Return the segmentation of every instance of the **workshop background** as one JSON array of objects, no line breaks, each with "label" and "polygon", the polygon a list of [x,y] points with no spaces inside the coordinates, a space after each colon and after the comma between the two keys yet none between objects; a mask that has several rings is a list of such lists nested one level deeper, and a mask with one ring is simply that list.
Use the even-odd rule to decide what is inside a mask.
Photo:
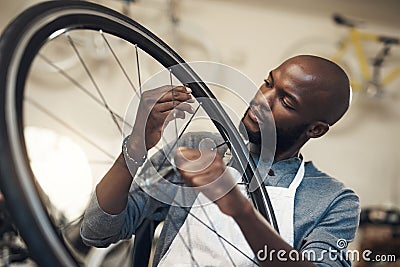
[{"label": "workshop background", "polygon": [[[360,22],[358,30],[400,38],[400,2],[396,0],[305,0],[297,1],[283,0],[279,1],[265,0],[196,0],[137,0],[128,7],[130,16],[159,36],[182,54],[187,61],[205,60],[218,62],[234,67],[249,77],[257,85],[262,83],[269,71],[277,66],[286,58],[298,52],[304,52],[303,48],[309,45],[335,49],[342,38],[348,34],[348,28],[335,24],[331,16],[336,13]],[[378,95],[374,88],[366,93],[355,94],[350,109],[343,119],[329,131],[327,135],[306,145],[302,152],[306,160],[312,160],[320,169],[343,182],[360,196],[361,205],[364,210],[400,210],[400,76],[387,89]],[[84,207],[90,193],[106,169],[99,164],[94,167],[82,166],[75,179],[62,186],[61,191],[67,191],[65,198],[58,201],[71,204],[67,187],[81,191],[85,195],[84,200],[76,198],[77,204]],[[12,18],[27,7],[41,1],[27,0],[0,0],[0,33]],[[45,117],[39,112],[32,111],[28,116],[30,120],[32,142],[36,143],[42,136],[63,135],[62,126],[54,126],[50,134],[48,130],[40,128]],[[75,105],[74,99],[68,100],[68,86],[50,91],[51,83],[37,82],[37,93],[46,97],[61,97]],[[121,142],[120,138],[111,140],[107,124],[104,129],[97,129],[96,142],[112,148]],[[384,70],[400,66],[400,45],[394,45],[383,66]],[[119,11],[123,10],[124,2],[115,0],[94,1],[103,4]],[[373,58],[381,48],[381,44],[366,44],[369,58]],[[85,107],[74,106],[77,112],[63,115],[80,120],[86,119],[78,115]],[[80,175],[93,175],[91,182],[80,185]],[[82,155],[77,152],[69,158],[76,161],[82,158],[90,158],[90,155]],[[110,78],[109,85],[118,88],[120,82]],[[222,93],[218,95],[222,101],[228,101],[229,96]],[[356,74],[360,72],[352,61],[351,72]],[[113,102],[126,101],[120,94]],[[43,69],[42,76],[53,75]],[[48,106],[51,110],[53,105],[50,100]],[[55,191],[55,195],[62,195],[62,192]],[[113,72],[107,68],[103,72]]]}]

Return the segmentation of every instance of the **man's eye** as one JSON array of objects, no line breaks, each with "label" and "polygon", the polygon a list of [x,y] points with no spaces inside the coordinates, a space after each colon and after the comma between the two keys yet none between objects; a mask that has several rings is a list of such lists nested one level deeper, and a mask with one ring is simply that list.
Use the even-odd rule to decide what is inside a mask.
[{"label": "man's eye", "polygon": [[272,84],[266,79],[264,79],[264,80],[266,87],[271,88],[272,86]]},{"label": "man's eye", "polygon": [[283,106],[288,109],[293,110],[295,109],[287,103],[285,99],[286,98],[281,97],[283,98],[280,98],[280,100]]}]

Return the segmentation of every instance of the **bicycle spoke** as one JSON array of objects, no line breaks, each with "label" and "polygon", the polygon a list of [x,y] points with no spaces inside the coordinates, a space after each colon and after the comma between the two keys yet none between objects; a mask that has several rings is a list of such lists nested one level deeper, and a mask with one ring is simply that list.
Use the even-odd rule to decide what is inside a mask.
[{"label": "bicycle spoke", "polygon": [[185,239],[181,234],[177,226],[173,223],[172,214],[171,215],[168,211],[167,216],[167,218],[172,222],[171,224],[174,229],[177,233],[177,235],[180,239],[188,251],[190,255],[192,262],[194,262],[196,266],[200,266],[194,257],[192,251],[191,247],[187,244]]},{"label": "bicycle spoke", "polygon": [[176,116],[175,101],[173,82],[172,75],[172,70],[170,69],[169,68],[170,85],[172,89],[172,100],[174,108],[173,111],[173,117],[175,129],[175,135],[178,140],[178,129]]},{"label": "bicycle spoke", "polygon": [[[215,230],[213,229],[204,222],[199,218],[195,215],[189,211],[187,211],[187,209],[183,207],[180,208],[182,208],[191,216],[196,220],[207,228],[212,232],[218,236],[218,238],[219,238],[226,242],[233,248],[236,250],[245,257],[258,266],[259,266],[258,262],[257,262],[242,251],[236,246],[231,242],[224,237]],[[176,201],[175,204],[177,204]]]},{"label": "bicycle spoke", "polygon": [[[141,75],[140,66],[139,52],[139,48],[137,44],[135,44],[136,63],[137,69],[137,73],[138,83],[140,95],[139,94],[139,98],[140,100],[143,92],[142,91]],[[165,141],[165,135],[164,137],[162,134],[161,139]],[[137,90],[135,89],[136,94],[137,94]],[[132,126],[131,129],[133,128]]]},{"label": "bicycle spoke", "polygon": [[[93,77],[81,57],[76,47],[69,35],[70,42],[77,54],[80,60],[97,91],[101,99],[101,100],[92,94],[78,82],[44,56],[40,55],[45,61],[59,71],[64,76],[98,103],[105,107],[110,114],[120,130],[119,124],[115,121],[117,119],[125,123],[123,118],[111,110],[103,96]],[[251,261],[258,266],[258,263],[248,256],[232,243],[216,231],[215,227],[211,219],[205,210],[203,206],[201,206],[202,211],[206,217],[208,224],[198,217],[185,207],[179,205],[174,199],[170,200],[185,211],[187,215],[192,217],[201,224],[216,235],[220,243],[233,266],[236,266],[224,242],[225,242]],[[201,101],[187,122],[184,126],[181,132],[179,132],[177,122],[176,113],[175,108],[173,112],[174,127],[176,139],[165,155],[164,159],[159,168],[160,169],[165,163],[169,156],[177,145],[179,144],[180,139],[186,131],[188,127],[193,120],[202,105]],[[69,129],[86,141],[100,150],[112,159],[114,158],[103,149],[92,142],[82,134],[55,116],[49,111],[35,101],[28,98],[27,101],[67,128]],[[121,62],[118,58],[104,34],[100,30],[100,33],[103,39],[121,70],[127,79],[133,90],[137,93],[137,90],[133,84]],[[185,240],[179,231],[179,229],[175,229],[177,234],[190,254],[192,262],[195,266],[200,266],[196,260],[192,252],[192,241],[190,238],[190,230],[188,226],[186,230],[187,232],[188,240]],[[137,69],[139,85],[139,91],[142,95],[142,87],[140,75],[140,67],[138,51],[138,46],[135,44]],[[174,95],[172,72],[169,68],[170,79],[170,83],[172,90],[172,101],[175,102]],[[77,219],[76,219],[59,228],[59,230],[63,231],[70,225],[74,223]],[[215,146],[212,150],[214,150],[230,142],[226,141]],[[169,217],[171,216],[168,212],[167,216],[173,223],[173,218]],[[157,185],[156,189],[165,194]],[[173,224],[172,222],[173,227],[178,228]]]},{"label": "bicycle spoke", "polygon": [[[97,80],[97,73],[92,67],[90,59],[94,59],[97,63],[104,60],[103,55],[107,55],[116,72],[122,79],[140,98],[143,92],[142,80],[147,69],[147,58],[167,68],[186,63],[171,48],[144,27],[116,12],[86,1],[75,1],[62,3],[53,1],[34,6],[31,10],[18,17],[5,32],[5,40],[1,42],[1,52],[9,53],[7,57],[0,57],[2,73],[1,86],[6,90],[2,101],[7,119],[0,126],[8,133],[3,152],[5,177],[15,177],[15,179],[4,179],[5,196],[16,200],[13,206],[28,216],[22,220],[17,216],[21,229],[32,230],[23,237],[32,248],[32,253],[38,256],[38,263],[45,266],[76,265],[74,251],[74,244],[66,244],[59,231],[72,237],[70,230],[76,230],[78,213],[68,218],[58,218],[46,205],[54,205],[58,202],[53,198],[44,204],[38,190],[30,190],[35,186],[30,183],[36,177],[30,172],[24,173],[27,154],[23,132],[25,126],[37,123],[41,115],[51,125],[78,139],[86,152],[103,155],[98,159],[89,157],[89,162],[96,172],[104,172],[102,164],[112,164],[115,159],[114,153],[95,142],[88,134],[98,132],[98,128],[88,129],[88,126],[98,127],[98,119],[113,120],[112,136],[106,131],[101,133],[107,140],[106,145],[113,146],[114,138],[123,132],[126,123],[119,109],[112,109],[113,103],[108,97],[108,92]],[[181,128],[179,117],[180,111],[174,110],[172,114],[174,122],[170,125],[171,133],[175,132],[174,138],[166,150],[160,152],[167,157],[159,161],[165,172],[165,162],[182,142],[182,137],[194,120],[203,118],[199,115],[200,106],[214,120],[223,122],[216,127],[224,139],[231,137],[232,147],[238,157],[243,160],[246,149],[235,128],[220,104],[204,104],[199,101],[193,115],[188,115]],[[237,256],[242,257],[237,250],[255,263],[249,251],[240,252],[240,248],[231,249],[236,246],[224,238],[224,232],[218,233],[219,225],[214,220],[212,214],[194,213],[188,207],[175,208],[190,219],[201,228],[205,227],[215,234],[208,233],[214,239],[218,236],[220,242],[233,265]],[[43,74],[31,71],[32,62],[37,56],[50,67],[50,70],[56,70],[57,74],[54,78],[78,88],[78,92],[60,92],[52,90],[50,94],[35,83],[34,76],[31,80],[29,74]],[[89,104],[88,108],[100,109],[102,116],[83,128],[76,123],[88,121],[85,117],[71,117],[71,122],[61,116],[66,108],[76,108],[67,101],[60,106],[52,97],[78,96],[81,100],[82,94]],[[118,58],[120,47],[114,46],[114,37],[133,45],[136,56],[136,66],[126,65],[123,57]],[[197,267],[206,259],[195,258],[197,250],[193,250],[196,240],[189,234],[194,230],[191,224],[191,229],[182,229],[181,234],[190,236],[181,244],[190,251],[190,256],[184,252],[188,262]],[[184,82],[199,76],[189,68],[183,68],[179,74],[170,72],[169,82],[172,87],[176,80]],[[194,95],[214,99],[213,94],[204,83],[195,81],[191,84]],[[58,40],[47,47],[47,41],[54,39],[61,35],[66,37],[65,43],[75,55],[58,53]],[[74,74],[61,69],[66,57],[73,59],[74,66],[67,65],[82,74],[84,81],[75,80]],[[179,230],[179,225],[171,215],[167,215],[172,229]],[[174,199],[170,204],[176,206],[182,194],[170,194]],[[39,100],[42,95],[46,97],[50,95],[51,106]],[[156,192],[164,188],[162,181],[154,186]],[[86,46],[93,42],[100,53]],[[84,34],[83,39],[79,36],[75,36],[75,30]],[[84,36],[90,32],[94,32],[90,40]],[[213,144],[213,150],[226,144]],[[177,97],[173,95],[173,105],[178,103]],[[56,192],[50,187],[46,193]],[[8,150],[12,152],[13,158],[7,155]],[[166,140],[167,135],[163,135],[161,140]],[[58,108],[61,112],[56,112],[52,108]],[[28,113],[34,111],[24,118],[23,115]],[[185,198],[186,205],[191,204]],[[40,79],[49,77],[41,75]],[[160,195],[169,192],[161,191]],[[97,103],[91,106],[91,101]],[[248,176],[252,176],[251,169]],[[203,212],[208,211],[205,206]],[[49,56],[54,53],[54,58]]]},{"label": "bicycle spoke", "polygon": [[[164,153],[164,157],[163,160],[157,169],[157,173],[164,172],[161,170],[164,165],[168,159],[169,156],[172,152],[178,143],[180,138],[181,138],[197,113],[201,106],[201,101],[199,104],[192,115],[189,120],[183,128],[182,132],[177,136],[179,137],[175,139],[175,141],[169,149],[170,150],[166,153]],[[157,182],[161,179],[158,177],[150,180],[146,178],[147,182],[146,184],[152,184]],[[171,170],[166,167],[165,174],[163,175],[167,175],[170,171],[175,170],[176,172],[176,167],[172,164]]]},{"label": "bicycle spoke", "polygon": [[[259,263],[245,253],[239,248],[230,241],[220,234],[206,223],[190,211],[190,208],[184,207],[178,203],[177,203],[173,197],[169,195],[163,190],[158,186],[160,184],[153,184],[154,188],[155,188],[162,194],[168,198],[171,203],[182,209],[187,215],[192,217],[201,224],[216,235],[219,239],[224,241],[230,246],[241,254],[253,263],[259,266]],[[180,234],[180,237],[186,248],[189,249],[183,237]],[[167,216],[169,220],[173,221],[172,216],[168,211]],[[172,224],[177,232],[179,235],[179,231],[174,224]]]},{"label": "bicycle spoke", "polygon": [[[107,109],[103,104],[101,100],[100,100],[87,89],[84,86],[62,69],[45,56],[42,54],[38,54],[39,57],[56,70],[63,76],[78,88],[84,92],[86,94],[93,100],[98,104]],[[129,126],[130,128],[134,127],[132,125],[125,121],[123,117],[110,109],[109,109],[112,113],[120,122],[125,124]]]},{"label": "bicycle spoke", "polygon": [[[255,264],[258,266],[257,262],[242,251],[231,242],[221,235],[215,230],[215,226],[202,205],[201,204],[201,208],[211,226],[210,226],[195,215],[191,211],[185,207],[176,202],[172,197],[166,194],[163,190],[158,187],[157,182],[160,180],[158,179],[154,182],[148,184],[155,186],[156,189],[165,196],[173,203],[183,210],[204,226],[209,230],[216,234],[219,240],[230,260],[234,267],[236,266],[229,252],[223,242],[224,241],[228,243],[232,247]],[[164,165],[169,156],[177,145],[180,139],[186,131],[186,130],[199,110],[201,106],[201,101],[198,106],[192,115],[189,120],[178,135],[178,136],[166,154],[164,154],[164,158],[162,162],[158,167],[157,172],[159,172]],[[191,242],[190,237],[187,244],[183,237],[180,235],[179,229],[175,229],[177,232],[179,237],[184,244],[184,245],[188,250],[193,261],[194,258],[191,249]],[[229,143],[229,140],[228,140],[215,146],[212,150],[214,150],[220,147]],[[173,221],[170,214],[166,213],[168,218]],[[187,224],[188,238],[190,236],[189,231],[189,227]],[[171,169],[177,172],[175,168]],[[183,201],[186,198],[182,197]],[[169,172],[165,173],[168,174]]]},{"label": "bicycle spoke", "polygon": [[198,106],[192,115],[189,120],[184,127],[182,131],[178,136],[178,137],[173,144],[169,150],[164,156],[164,159],[157,170],[159,172],[165,163],[167,161],[168,157],[178,143],[181,137],[182,137],[190,123],[191,123],[196,114],[200,108],[201,106],[201,101]]},{"label": "bicycle spoke", "polygon": [[217,145],[213,148],[210,149],[213,150],[214,150],[220,147],[229,143],[229,140],[223,142],[222,143]]},{"label": "bicycle spoke", "polygon": [[[200,204],[201,209],[203,213],[206,217],[211,226],[212,230],[213,228],[215,232],[216,230],[216,229],[211,219],[208,215],[208,214],[205,210],[203,205],[200,200],[200,198],[198,198],[198,200]],[[224,244],[222,239],[218,236],[218,239],[225,252],[233,266],[237,267],[233,260],[232,257]]]},{"label": "bicycle spoke", "polygon": [[110,154],[105,150],[99,146],[94,142],[88,138],[83,134],[56,116],[51,112],[47,109],[45,108],[34,100],[30,98],[25,96],[25,101],[31,104],[39,110],[60,124],[81,138],[89,144],[97,149],[103,153],[108,157],[113,160],[115,159],[115,156],[114,156]]},{"label": "bicycle spoke", "polygon": [[139,45],[135,44],[136,59],[137,67],[137,71],[139,87],[140,97],[142,96],[142,88],[141,79],[140,70],[139,59],[138,46]]},{"label": "bicycle spoke", "polygon": [[110,108],[101,91],[89,69],[87,65],[84,61],[71,37],[67,31],[66,36],[69,42],[76,54],[84,69],[100,97],[102,101],[104,106],[109,112],[116,126],[120,133],[121,135],[122,133],[122,129],[118,122],[117,122],[116,118]]},{"label": "bicycle spoke", "polygon": [[[193,259],[195,259],[192,251],[192,241],[190,235],[190,227],[188,223],[186,226],[186,233],[188,240],[188,245],[189,251],[192,261],[193,264]],[[182,197],[183,205],[185,205],[186,207],[185,198],[184,192],[182,189]],[[198,264],[195,260],[196,265],[198,265]],[[175,173],[177,173],[176,170]]]},{"label": "bicycle spoke", "polygon": [[137,92],[137,90],[134,85],[127,72],[123,66],[121,61],[120,60],[117,56],[113,48],[112,48],[110,43],[105,36],[102,30],[100,30],[100,35],[101,35],[103,39],[113,56],[113,57],[117,63],[124,75],[128,81],[131,87],[136,94]]},{"label": "bicycle spoke", "polygon": [[[173,223],[170,224],[173,225],[174,229],[177,233],[177,234],[184,245],[189,253],[191,258],[192,263],[195,263],[196,266],[200,266],[198,262],[196,260],[193,254],[190,242],[190,237],[188,241],[190,243],[188,244],[187,244],[185,239],[181,234],[179,230],[175,224]],[[172,220],[172,217],[168,212],[167,217],[169,217],[169,220]]]},{"label": "bicycle spoke", "polygon": [[[237,267],[231,256],[222,239],[218,236],[218,239],[225,252],[233,266]],[[206,217],[211,226],[211,227],[216,233],[216,229],[211,219],[208,215],[208,214],[205,210],[200,200],[200,198],[198,198],[198,200],[200,204],[201,209],[203,213]],[[229,140],[227,140],[217,145],[213,148],[210,149],[213,151],[220,147],[229,143]],[[239,184],[241,183],[236,183]]]}]

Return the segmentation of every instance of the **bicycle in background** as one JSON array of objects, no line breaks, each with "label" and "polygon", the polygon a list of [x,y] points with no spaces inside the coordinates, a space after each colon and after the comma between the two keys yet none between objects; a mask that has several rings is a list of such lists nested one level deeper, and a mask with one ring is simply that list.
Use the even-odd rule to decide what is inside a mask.
[{"label": "bicycle in background", "polygon": [[388,36],[360,30],[360,26],[361,22],[350,19],[338,14],[334,14],[332,18],[335,23],[348,29],[347,34],[339,41],[337,46],[332,49],[331,44],[321,43],[321,38],[306,38],[301,44],[297,43],[288,49],[289,53],[285,53],[285,56],[304,53],[318,55],[328,58],[342,66],[348,74],[351,80],[351,84],[353,91],[363,93],[371,97],[381,97],[387,95],[392,96],[397,94],[397,90],[392,92],[395,86],[395,82],[400,81],[400,68],[399,61],[394,60],[393,47],[399,47],[400,41],[399,37]]}]

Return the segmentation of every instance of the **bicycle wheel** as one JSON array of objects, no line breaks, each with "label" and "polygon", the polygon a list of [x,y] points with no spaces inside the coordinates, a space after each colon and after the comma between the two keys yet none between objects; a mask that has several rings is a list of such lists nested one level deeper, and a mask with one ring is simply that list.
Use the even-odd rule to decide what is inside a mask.
[{"label": "bicycle wheel", "polygon": [[[119,145],[109,144],[111,153],[96,145],[96,130],[85,130],[93,135],[93,139],[88,138],[53,114],[51,109],[60,106],[69,107],[69,113],[63,113],[71,117],[71,121],[79,120],[84,112],[74,108],[72,102],[65,103],[62,99],[69,91],[61,91],[61,101],[53,103],[52,94],[63,89],[53,84],[53,75],[47,79],[52,91],[40,88],[36,90],[27,90],[27,83],[34,71],[32,67],[35,60],[44,60],[69,82],[81,89],[81,95],[75,97],[73,102],[81,100],[83,94],[96,104],[100,104],[116,129],[121,138],[120,124],[124,122],[116,111],[112,110],[88,70],[88,65],[84,64],[83,56],[78,53],[79,47],[73,43],[74,34],[87,31],[97,31],[101,36],[106,35],[104,39],[107,44],[109,38],[115,37],[134,49],[143,51],[155,62],[166,68],[176,66],[175,76],[183,84],[189,84],[196,98],[216,99],[213,94],[188,65],[183,65],[184,61],[169,47],[145,28],[134,21],[110,9],[91,3],[80,1],[51,1],[39,4],[28,9],[15,19],[5,30],[0,40],[0,104],[3,109],[0,121],[1,173],[1,188],[18,227],[34,258],[40,266],[77,266],[80,262],[69,249],[60,225],[65,224],[64,214],[59,215],[54,210],[54,204],[38,178],[32,165],[32,157],[27,150],[28,146],[26,128],[26,120],[35,110],[46,114],[53,124],[59,124],[96,149],[103,152],[110,163],[119,153]],[[248,159],[248,150],[235,126],[218,101],[211,101],[202,103],[202,109],[215,121],[215,125],[242,169],[243,178],[248,185],[253,177],[257,177],[255,181],[261,185],[262,181],[253,161]],[[94,93],[85,89],[85,83],[78,83],[72,74],[67,73],[60,69],[41,53],[41,49],[50,41],[64,35],[82,64],[81,72],[88,72],[88,83],[92,84]],[[257,190],[249,192],[255,207],[277,228],[272,209],[265,187],[258,186]],[[100,75],[107,80],[110,73],[104,74],[99,66],[102,61],[95,61],[91,63],[99,68]],[[91,119],[96,125],[98,117],[96,112],[88,113]],[[114,94],[117,90],[108,84],[114,90],[108,90],[108,94]],[[41,102],[38,102],[35,94],[41,95]],[[74,147],[66,142],[67,149]],[[46,142],[53,139],[48,136]],[[71,192],[70,199],[75,197]]]}]

